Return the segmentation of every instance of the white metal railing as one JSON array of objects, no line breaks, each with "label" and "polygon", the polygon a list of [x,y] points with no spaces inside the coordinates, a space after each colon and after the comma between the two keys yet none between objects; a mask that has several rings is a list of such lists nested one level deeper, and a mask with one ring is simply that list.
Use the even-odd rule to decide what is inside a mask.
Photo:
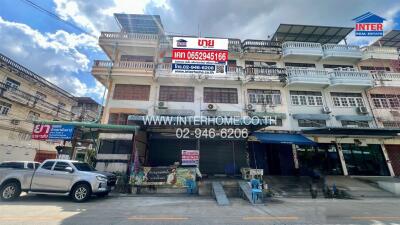
[{"label": "white metal railing", "polygon": [[103,67],[107,68],[109,67],[120,68],[139,69],[153,69],[154,67],[154,63],[150,62],[146,62],[128,61],[121,61],[118,63],[114,65],[113,65],[112,61],[100,60],[95,60],[94,65],[96,67]]},{"label": "white metal railing", "polygon": [[324,51],[327,50],[337,51],[352,52],[360,52],[360,50],[359,46],[352,45],[348,45],[330,44],[324,44],[322,47]]},{"label": "white metal railing", "polygon": [[371,73],[374,80],[378,80],[382,81],[387,80],[387,81],[394,80],[400,80],[400,73],[384,72],[373,72]]},{"label": "white metal railing", "polygon": [[306,42],[300,42],[288,41],[283,43],[282,46],[283,49],[288,48],[314,48],[318,49],[322,48],[321,44],[320,43]]},{"label": "white metal railing", "polygon": [[132,39],[151,40],[157,40],[159,37],[159,35],[155,34],[149,34],[133,33],[115,32],[101,32],[100,38],[111,39]]},{"label": "white metal railing", "polygon": [[365,53],[377,53],[384,54],[399,55],[398,49],[394,47],[378,46],[365,46],[367,47],[363,47],[362,50]]},{"label": "white metal railing", "polygon": [[287,73],[287,76],[290,77],[296,77],[313,78],[328,78],[328,72],[324,70],[306,69],[302,69],[288,68],[286,69]]},{"label": "white metal railing", "polygon": [[369,72],[361,71],[349,71],[337,70],[339,71],[334,71],[330,72],[331,79],[332,78],[337,78],[354,79],[367,79],[371,80],[372,78]]}]

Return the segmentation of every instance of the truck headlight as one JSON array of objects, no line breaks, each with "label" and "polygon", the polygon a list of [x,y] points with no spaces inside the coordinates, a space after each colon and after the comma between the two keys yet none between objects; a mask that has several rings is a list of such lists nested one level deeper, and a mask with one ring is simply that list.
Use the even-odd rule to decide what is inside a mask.
[{"label": "truck headlight", "polygon": [[107,178],[103,176],[96,176],[96,178],[98,181],[107,182]]}]

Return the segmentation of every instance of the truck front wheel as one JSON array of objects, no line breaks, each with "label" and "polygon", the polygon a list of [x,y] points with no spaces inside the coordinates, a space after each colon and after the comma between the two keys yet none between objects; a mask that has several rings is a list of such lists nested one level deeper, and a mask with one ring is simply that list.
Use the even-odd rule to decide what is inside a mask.
[{"label": "truck front wheel", "polygon": [[5,184],[0,188],[1,198],[4,201],[11,201],[15,199],[20,196],[21,192],[21,188],[19,183],[15,181],[12,181]]},{"label": "truck front wheel", "polygon": [[72,199],[77,202],[83,202],[88,200],[91,196],[91,189],[89,185],[85,183],[80,183],[82,184],[78,184],[72,189],[71,194]]}]

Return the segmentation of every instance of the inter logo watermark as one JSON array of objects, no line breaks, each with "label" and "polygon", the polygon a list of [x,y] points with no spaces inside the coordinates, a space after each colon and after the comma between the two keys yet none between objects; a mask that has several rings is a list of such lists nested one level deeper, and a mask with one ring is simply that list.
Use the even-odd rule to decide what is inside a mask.
[{"label": "inter logo watermark", "polygon": [[383,18],[370,12],[368,12],[352,20],[356,22],[355,31],[355,36],[383,36],[383,23],[386,19]]}]

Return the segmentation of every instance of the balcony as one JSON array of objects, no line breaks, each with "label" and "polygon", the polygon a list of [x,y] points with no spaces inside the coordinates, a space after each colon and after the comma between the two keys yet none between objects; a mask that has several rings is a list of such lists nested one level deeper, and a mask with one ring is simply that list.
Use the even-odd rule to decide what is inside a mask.
[{"label": "balcony", "polygon": [[256,59],[279,59],[282,48],[280,42],[265,40],[244,40],[242,44],[242,48],[247,57],[250,57]]},{"label": "balcony", "polygon": [[198,79],[204,79],[223,80],[242,80],[243,78],[243,68],[241,67],[227,67],[227,71],[225,75],[213,75],[195,74],[186,74],[172,73],[172,64],[170,63],[161,63],[163,64],[158,64],[156,71],[156,78],[165,78],[165,77],[169,78],[173,77],[174,78],[182,78],[189,79],[187,78]]},{"label": "balcony", "polygon": [[159,44],[159,35],[153,34],[130,33],[118,32],[101,32],[99,39],[99,44],[108,56],[110,58],[114,58],[115,49],[121,47],[125,54],[134,55],[152,55],[155,53],[155,49]]},{"label": "balcony", "polygon": [[360,46],[346,45],[330,44],[326,44],[322,46],[323,52],[323,58],[325,59],[340,60],[350,60],[357,61],[361,59],[362,58],[362,54],[361,49],[358,47]]},{"label": "balcony", "polygon": [[303,87],[310,87],[311,85],[314,87],[325,87],[329,85],[330,83],[329,76],[328,72],[324,70],[304,69],[295,69],[289,68],[291,69],[286,69],[287,73],[287,75],[286,82],[288,86]]},{"label": "balcony", "polygon": [[284,80],[286,76],[286,69],[284,68],[264,67],[246,67],[244,72],[246,77],[247,82],[248,81],[273,81],[280,82]]},{"label": "balcony", "polygon": [[63,109],[46,101],[42,99],[38,99],[38,98],[30,94],[25,92],[18,89],[12,88],[3,83],[0,82],[0,96],[14,102],[16,102],[30,108],[34,108],[44,113],[52,115],[56,118],[64,120],[71,120],[73,117],[73,113],[69,111]]},{"label": "balcony", "polygon": [[388,47],[372,46],[369,46],[362,48],[362,50],[363,55],[362,56],[362,60],[373,59],[381,59],[394,60],[398,60],[399,58],[399,53],[395,47]]},{"label": "balcony", "polygon": [[371,73],[374,80],[375,86],[379,86],[394,87],[400,87],[400,73],[396,73],[386,72],[382,71],[382,72],[379,71]]},{"label": "balcony", "polygon": [[112,61],[100,60],[95,60],[92,69],[92,75],[94,76],[105,85],[107,85],[105,80],[109,73],[113,76],[137,76],[152,77],[154,69],[154,62],[147,62],[125,61],[120,61],[114,65]]},{"label": "balcony", "polygon": [[282,44],[282,53],[284,58],[291,59],[301,58],[304,59],[306,58],[311,60],[315,60],[319,59],[323,56],[323,52],[322,47],[320,43],[304,42],[293,42],[289,41],[291,42],[286,42]]},{"label": "balcony", "polygon": [[239,39],[228,39],[228,48],[229,52],[231,52],[240,53],[242,50],[241,44],[241,40]]},{"label": "balcony", "polygon": [[359,87],[363,88],[372,87],[373,85],[373,81],[372,77],[368,72],[360,71],[332,71],[331,73],[330,71],[331,86],[338,87]]}]

